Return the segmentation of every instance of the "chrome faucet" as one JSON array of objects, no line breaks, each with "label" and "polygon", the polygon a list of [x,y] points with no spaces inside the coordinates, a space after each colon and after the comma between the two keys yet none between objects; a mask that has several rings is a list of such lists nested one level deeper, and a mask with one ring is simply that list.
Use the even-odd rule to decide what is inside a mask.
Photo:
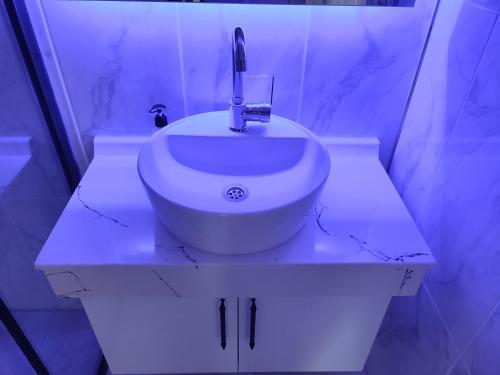
[{"label": "chrome faucet", "polygon": [[246,58],[245,41],[243,31],[239,26],[234,31],[233,43],[232,46],[233,90],[232,99],[230,107],[230,130],[238,132],[244,132],[247,128],[247,121],[253,121],[265,123],[270,122],[272,103],[252,104],[245,104],[243,89],[243,74],[246,70]]}]

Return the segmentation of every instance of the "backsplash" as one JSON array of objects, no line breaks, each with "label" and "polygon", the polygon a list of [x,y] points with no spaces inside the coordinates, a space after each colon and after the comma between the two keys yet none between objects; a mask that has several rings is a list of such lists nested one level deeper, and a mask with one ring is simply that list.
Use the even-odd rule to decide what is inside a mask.
[{"label": "backsplash", "polygon": [[301,123],[321,135],[361,137],[378,137],[381,142],[381,158],[386,166],[392,154],[437,0],[418,0],[414,8],[273,6],[237,5],[141,3],[85,1],[41,1],[39,6],[30,6],[30,12],[33,22],[46,22],[46,34],[38,32],[38,39],[48,39],[54,50],[44,52],[49,65],[55,55],[75,119],[88,154],[92,155],[92,139],[95,134],[150,134],[153,130],[153,120],[147,112],[151,105],[157,102],[167,104],[169,121],[200,112],[226,109],[231,95],[231,35],[235,26],[241,26],[246,34],[249,74],[274,75],[276,80],[273,112]]}]

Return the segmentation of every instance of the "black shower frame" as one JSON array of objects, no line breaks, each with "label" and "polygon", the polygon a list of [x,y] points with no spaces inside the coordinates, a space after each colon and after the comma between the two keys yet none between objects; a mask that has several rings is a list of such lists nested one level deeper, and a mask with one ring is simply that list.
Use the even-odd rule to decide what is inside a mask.
[{"label": "black shower frame", "polygon": [[35,35],[24,0],[3,0],[12,28],[35,94],[43,117],[60,162],[62,169],[70,191],[74,191],[81,177],[80,171],[71,147],[68,136],[46,68]]},{"label": "black shower frame", "polygon": [[[81,173],[72,150],[71,146],[50,80],[35,35],[24,0],[2,0],[20,51],[43,117],[56,152],[69,189],[72,193],[76,188],[81,178]],[[3,324],[36,373],[40,375],[50,375],[50,372],[38,353],[31,343],[12,313],[8,308],[4,300],[0,296],[0,320]],[[96,372],[97,375],[104,375],[108,373],[108,368],[105,358],[101,354],[101,359]]]}]

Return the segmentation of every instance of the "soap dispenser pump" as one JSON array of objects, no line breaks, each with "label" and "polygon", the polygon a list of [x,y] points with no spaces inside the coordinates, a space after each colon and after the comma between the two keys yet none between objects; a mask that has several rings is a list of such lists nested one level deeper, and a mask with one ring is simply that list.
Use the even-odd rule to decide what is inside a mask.
[{"label": "soap dispenser pump", "polygon": [[149,113],[156,113],[155,118],[155,126],[159,128],[162,128],[168,125],[168,121],[167,117],[163,112],[166,108],[166,106],[162,104],[154,104],[149,111]]}]

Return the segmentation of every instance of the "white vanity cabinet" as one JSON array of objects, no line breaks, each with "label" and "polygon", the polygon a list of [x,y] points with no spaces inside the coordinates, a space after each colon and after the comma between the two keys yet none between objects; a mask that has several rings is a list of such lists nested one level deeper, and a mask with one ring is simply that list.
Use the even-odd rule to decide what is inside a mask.
[{"label": "white vanity cabinet", "polygon": [[239,330],[239,372],[304,372],[347,371],[362,370],[366,359],[387,307],[390,298],[372,297],[317,297],[315,298],[257,298],[255,302],[257,309],[255,328],[255,347],[251,349],[249,343],[250,338],[251,304],[250,299],[240,299]]},{"label": "white vanity cabinet", "polygon": [[221,342],[220,319],[220,300],[216,298],[195,299],[151,298],[87,298],[82,300],[85,309],[110,368],[113,374],[138,374],[224,372],[237,372],[238,340],[237,311],[237,298],[225,299],[226,347],[222,349]]},{"label": "white vanity cabinet", "polygon": [[[82,299],[86,311],[112,372],[118,374],[134,374],[226,372],[245,372],[338,371],[361,370],[386,309],[389,298],[371,297],[318,297],[309,298],[224,298],[224,311],[220,311],[222,299],[214,298],[197,299],[151,298],[86,298]],[[254,331],[254,346],[249,345]],[[252,315],[252,302],[256,309]]]},{"label": "white vanity cabinet", "polygon": [[[142,141],[97,139],[94,159],[43,248],[36,262],[36,268],[43,270],[55,293],[64,298],[80,298],[113,374],[264,372],[358,371],[362,369],[389,302],[392,296],[412,296],[417,292],[426,271],[434,262],[434,258],[378,159],[378,143],[373,140],[330,140],[331,172],[317,206],[308,216],[305,226],[295,237],[279,246],[259,253],[234,255],[214,254],[187,246],[174,237],[159,224],[137,174],[137,154]],[[221,346],[220,298],[225,299],[226,347]],[[252,329],[252,298],[255,298],[255,346],[250,347]]]}]

